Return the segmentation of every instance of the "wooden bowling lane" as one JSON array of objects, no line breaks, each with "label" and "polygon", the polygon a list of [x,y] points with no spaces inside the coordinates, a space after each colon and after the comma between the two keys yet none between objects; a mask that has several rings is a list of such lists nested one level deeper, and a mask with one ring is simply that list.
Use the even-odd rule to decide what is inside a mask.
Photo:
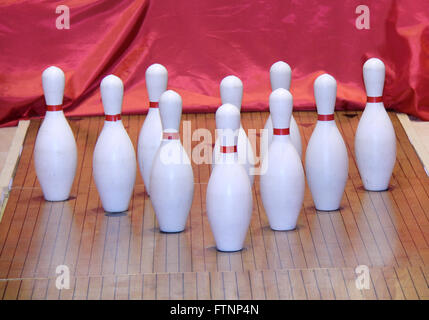
[{"label": "wooden bowling lane", "polygon": [[356,288],[354,268],[285,269],[279,270],[230,271],[159,273],[71,277],[70,289],[56,290],[54,278],[18,279],[0,281],[0,296],[5,300],[55,300],[59,299],[64,300],[134,300],[138,299],[165,300],[204,300],[208,299],[245,300],[257,300],[274,299],[287,300],[291,299],[308,300],[382,300],[429,299],[429,290],[427,284],[429,280],[429,267],[371,267],[369,271],[371,276],[369,289],[361,290]]},{"label": "wooden bowling lane", "polygon": [[[429,180],[419,159],[394,113],[389,113],[397,134],[397,159],[389,190],[385,192],[367,192],[363,189],[354,157],[354,136],[361,112],[336,112],[337,125],[345,140],[349,155],[349,175],[340,210],[328,213],[316,212],[307,186],[303,206],[296,231],[276,232],[271,230],[261,202],[258,176],[253,187],[253,215],[243,251],[232,253],[217,252],[205,210],[205,195],[211,167],[208,163],[193,165],[195,184],[194,199],[185,232],[177,234],[160,234],[150,200],[146,195],[140,174],[138,174],[129,212],[116,215],[106,215],[103,211],[92,176],[92,156],[96,140],[103,124],[103,117],[90,117],[70,119],[70,124],[75,135],[78,148],[78,167],[70,201],[55,203],[45,202],[35,174],[32,152],[40,121],[31,121],[9,199],[0,226],[0,298],[9,299],[218,299],[428,299],[429,262]],[[195,134],[194,139],[184,142],[185,148],[196,154],[200,150],[213,148],[215,127],[214,114],[184,114],[181,120],[191,135],[196,128],[208,128],[213,139],[209,141]],[[316,121],[316,112],[295,112],[294,116],[300,127],[304,153]],[[268,113],[251,112],[242,114],[242,123],[245,130],[263,128]],[[55,286],[56,268],[59,264],[68,266],[71,273],[71,289],[59,291]],[[144,116],[123,116],[124,124],[135,147]],[[371,278],[370,290],[357,290],[355,284],[356,274],[354,270],[359,265],[369,266]],[[259,131],[256,136],[257,147],[260,139]]]}]

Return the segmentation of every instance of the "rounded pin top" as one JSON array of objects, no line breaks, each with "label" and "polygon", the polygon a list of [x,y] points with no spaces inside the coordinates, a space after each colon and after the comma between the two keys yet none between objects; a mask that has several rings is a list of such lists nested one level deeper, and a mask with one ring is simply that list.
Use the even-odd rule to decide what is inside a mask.
[{"label": "rounded pin top", "polygon": [[278,88],[271,93],[269,99],[269,104],[270,112],[273,124],[273,128],[277,128],[282,129],[289,128],[290,124],[290,121],[292,113],[293,99],[292,94],[287,90],[283,88]]},{"label": "rounded pin top", "polygon": [[383,95],[383,91],[385,78],[385,65],[380,59],[376,58],[369,58],[365,63],[363,67],[363,75],[367,96],[372,97],[380,97]]},{"label": "rounded pin top", "polygon": [[181,115],[182,111],[182,100],[179,94],[172,90],[166,90],[161,96],[159,100],[159,108],[162,125],[164,131],[179,131]]},{"label": "rounded pin top", "polygon": [[243,94],[243,84],[241,80],[235,76],[231,75],[226,77],[221,81],[220,86],[220,92],[222,104],[231,104],[235,106],[241,111],[242,98]]},{"label": "rounded pin top", "polygon": [[238,137],[238,130],[240,127],[240,113],[237,107],[230,103],[226,103],[219,107],[216,112],[216,128],[221,131],[219,135],[220,141],[222,146],[232,146],[237,145]]},{"label": "rounded pin top", "polygon": [[337,83],[334,77],[328,74],[322,74],[315,80],[314,85],[314,93],[317,109],[317,113],[320,115],[329,115],[334,113],[337,89]]},{"label": "rounded pin top", "polygon": [[158,102],[162,94],[167,90],[168,74],[167,69],[163,65],[155,63],[149,66],[146,71],[145,75],[146,83],[147,90],[150,102]]},{"label": "rounded pin top", "polygon": [[42,83],[46,105],[62,105],[63,101],[64,90],[65,84],[65,76],[63,71],[59,68],[54,66],[50,66],[42,72]]},{"label": "rounded pin top", "polygon": [[270,71],[270,79],[272,91],[273,91],[279,88],[283,88],[288,90],[290,89],[291,79],[291,75],[292,71],[290,67],[287,63],[282,61],[278,61],[271,66]]},{"label": "rounded pin top", "polygon": [[121,79],[116,76],[111,74],[103,78],[100,85],[101,95],[104,111],[106,115],[113,115],[120,114],[122,109],[122,104],[124,87]]}]

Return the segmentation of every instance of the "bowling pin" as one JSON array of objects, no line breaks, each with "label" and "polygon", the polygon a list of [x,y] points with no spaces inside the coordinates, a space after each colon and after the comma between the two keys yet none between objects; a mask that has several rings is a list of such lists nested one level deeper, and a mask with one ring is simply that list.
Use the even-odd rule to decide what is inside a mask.
[{"label": "bowling pin", "polygon": [[161,232],[180,232],[184,230],[187,218],[192,204],[194,187],[194,183],[193,172],[189,158],[180,141],[179,131],[182,108],[182,100],[179,94],[171,90],[163,92],[159,100],[159,108],[163,129],[163,138],[160,146],[155,156],[152,167],[150,187],[151,200],[160,228]]},{"label": "bowling pin", "polygon": [[37,177],[41,186],[44,197],[47,201],[63,201],[68,199],[74,179],[76,171],[77,159],[77,149],[75,139],[72,131],[64,115],[62,107],[65,82],[65,76],[62,70],[56,67],[52,66],[43,71],[42,77],[42,82],[46,105],[46,114],[38,132],[35,144],[34,153],[35,168]]},{"label": "bowling pin", "polygon": [[363,74],[367,97],[367,101],[365,109],[359,122],[355,137],[355,152],[358,169],[365,189],[371,191],[382,191],[388,189],[389,183],[395,163],[396,157],[396,137],[392,123],[384,107],[382,99],[385,75],[385,65],[380,59],[374,58],[367,60],[363,67]]},{"label": "bowling pin", "polygon": [[133,145],[125,129],[121,120],[121,114],[123,95],[123,83],[119,77],[112,75],[108,75],[102,81],[100,87],[103,106],[105,114],[105,122],[96,144],[93,156],[93,174],[95,182],[103,207],[106,212],[122,212],[128,210],[129,204],[131,198],[136,177],[136,158]]},{"label": "bowling pin", "polygon": [[163,66],[159,64],[152,64],[146,71],[146,85],[150,103],[149,104],[149,110],[139,134],[137,152],[139,165],[146,191],[150,196],[150,177],[153,160],[158,149],[161,143],[162,135],[162,127],[158,105],[159,99],[162,93],[166,91],[167,87],[168,75],[167,69]]},{"label": "bowling pin", "polygon": [[260,178],[260,185],[262,201],[272,230],[290,230],[295,229],[298,217],[303,203],[305,187],[305,178],[300,156],[291,141],[289,126],[290,126],[293,102],[293,98],[289,91],[283,88],[279,88],[272,92],[269,99],[270,113],[274,128],[272,133],[274,133],[272,142],[269,147],[268,156],[263,159],[265,163],[262,165],[268,169]]},{"label": "bowling pin", "polygon": [[210,176],[207,188],[206,199],[207,213],[212,232],[215,240],[217,249],[221,251],[237,251],[242,249],[251,218],[252,210],[252,191],[250,181],[244,166],[238,162],[239,156],[237,152],[238,134],[240,127],[240,113],[238,108],[231,104],[224,104],[216,111],[216,126],[219,130],[220,156]]},{"label": "bowling pin", "polygon": [[318,115],[318,120],[307,146],[305,163],[308,183],[317,210],[324,211],[331,211],[339,209],[348,175],[348,158],[346,146],[342,137],[335,123],[334,114],[337,85],[336,81],[331,75],[323,74],[316,79],[314,85],[314,92]]},{"label": "bowling pin", "polygon": [[[243,85],[241,80],[235,76],[227,76],[221,81],[220,88],[220,92],[222,104],[228,103],[237,107],[240,113],[241,108],[243,91]],[[244,165],[246,171],[249,177],[252,186],[254,179],[253,169],[254,171],[255,158],[252,146],[240,122],[238,138],[238,160],[240,164]],[[217,138],[213,152],[213,159],[212,170],[217,161],[221,158],[220,149],[220,142]]]},{"label": "bowling pin", "polygon": [[[272,91],[273,91],[279,88],[283,88],[289,90],[291,82],[291,70],[290,66],[286,63],[282,61],[278,61],[271,66],[270,71],[270,79]],[[271,115],[269,115],[268,119],[267,119],[261,139],[261,159],[263,159],[265,153],[268,149],[271,142],[273,138],[273,125]],[[299,128],[292,114],[291,118],[290,129],[290,138],[292,143],[296,149],[300,157],[302,157],[302,146],[300,133]]]}]

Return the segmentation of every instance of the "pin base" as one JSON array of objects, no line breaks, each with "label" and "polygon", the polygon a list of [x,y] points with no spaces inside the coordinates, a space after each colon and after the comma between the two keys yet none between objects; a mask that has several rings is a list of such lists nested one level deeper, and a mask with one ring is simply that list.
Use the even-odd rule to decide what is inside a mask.
[{"label": "pin base", "polygon": [[280,231],[278,232],[287,231],[292,231],[296,229],[296,226],[289,228],[277,228],[269,227],[274,231]]},{"label": "pin base", "polygon": [[46,200],[44,201],[51,202],[61,202],[68,201],[70,197],[68,197],[64,199],[49,199],[43,198]]},{"label": "pin base", "polygon": [[336,208],[338,209],[327,209],[329,210],[324,209],[320,209],[316,208],[317,211],[324,212],[329,212],[338,211],[342,208],[340,207]]},{"label": "pin base", "polygon": [[165,231],[160,229],[161,234],[162,233],[169,234],[175,234],[183,232],[185,229],[184,229],[177,231]]},{"label": "pin base", "polygon": [[370,189],[372,188],[365,188],[364,186],[364,190],[372,192],[384,192],[389,190],[389,187],[385,188],[376,188]]},{"label": "pin base", "polygon": [[217,248],[216,249],[217,251],[222,252],[228,253],[239,252],[243,250],[243,248],[241,248],[237,250],[221,250]]},{"label": "pin base", "polygon": [[126,210],[120,211],[110,211],[104,210],[105,214],[108,215],[115,215],[126,214],[128,211],[128,207]]}]

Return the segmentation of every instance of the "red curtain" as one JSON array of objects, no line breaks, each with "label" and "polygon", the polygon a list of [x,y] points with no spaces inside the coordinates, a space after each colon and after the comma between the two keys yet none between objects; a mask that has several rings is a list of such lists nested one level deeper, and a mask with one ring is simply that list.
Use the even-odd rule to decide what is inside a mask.
[{"label": "red curtain", "polygon": [[[295,110],[314,109],[313,82],[318,75],[327,71],[338,80],[337,109],[362,109],[366,99],[362,77],[362,65],[368,57],[380,57],[386,65],[386,77],[384,101],[387,108],[411,114],[429,121],[429,2],[425,0],[393,0],[373,1],[351,0],[334,1],[330,0],[261,0],[257,1],[241,0],[150,0],[121,1],[107,0],[32,1],[2,0],[0,4],[0,125],[14,125],[18,119],[43,116],[45,109],[40,75],[47,66],[55,65],[63,69],[66,75],[65,104],[66,115],[74,116],[103,114],[98,84],[110,72],[121,77],[125,86],[123,114],[143,113],[149,108],[144,77],[147,66],[156,62],[166,66],[169,73],[168,87],[182,94],[184,112],[213,112],[220,104],[219,83],[224,76],[233,74],[241,78],[244,84],[243,111],[268,109],[268,97],[270,92],[269,69],[272,63],[282,59],[291,65],[293,72],[291,89]],[[355,25],[362,12],[356,8],[363,3],[369,10],[369,29],[360,29]],[[59,5],[68,6],[70,14],[70,29],[57,29],[57,20],[64,22],[63,11],[55,12]]]}]

